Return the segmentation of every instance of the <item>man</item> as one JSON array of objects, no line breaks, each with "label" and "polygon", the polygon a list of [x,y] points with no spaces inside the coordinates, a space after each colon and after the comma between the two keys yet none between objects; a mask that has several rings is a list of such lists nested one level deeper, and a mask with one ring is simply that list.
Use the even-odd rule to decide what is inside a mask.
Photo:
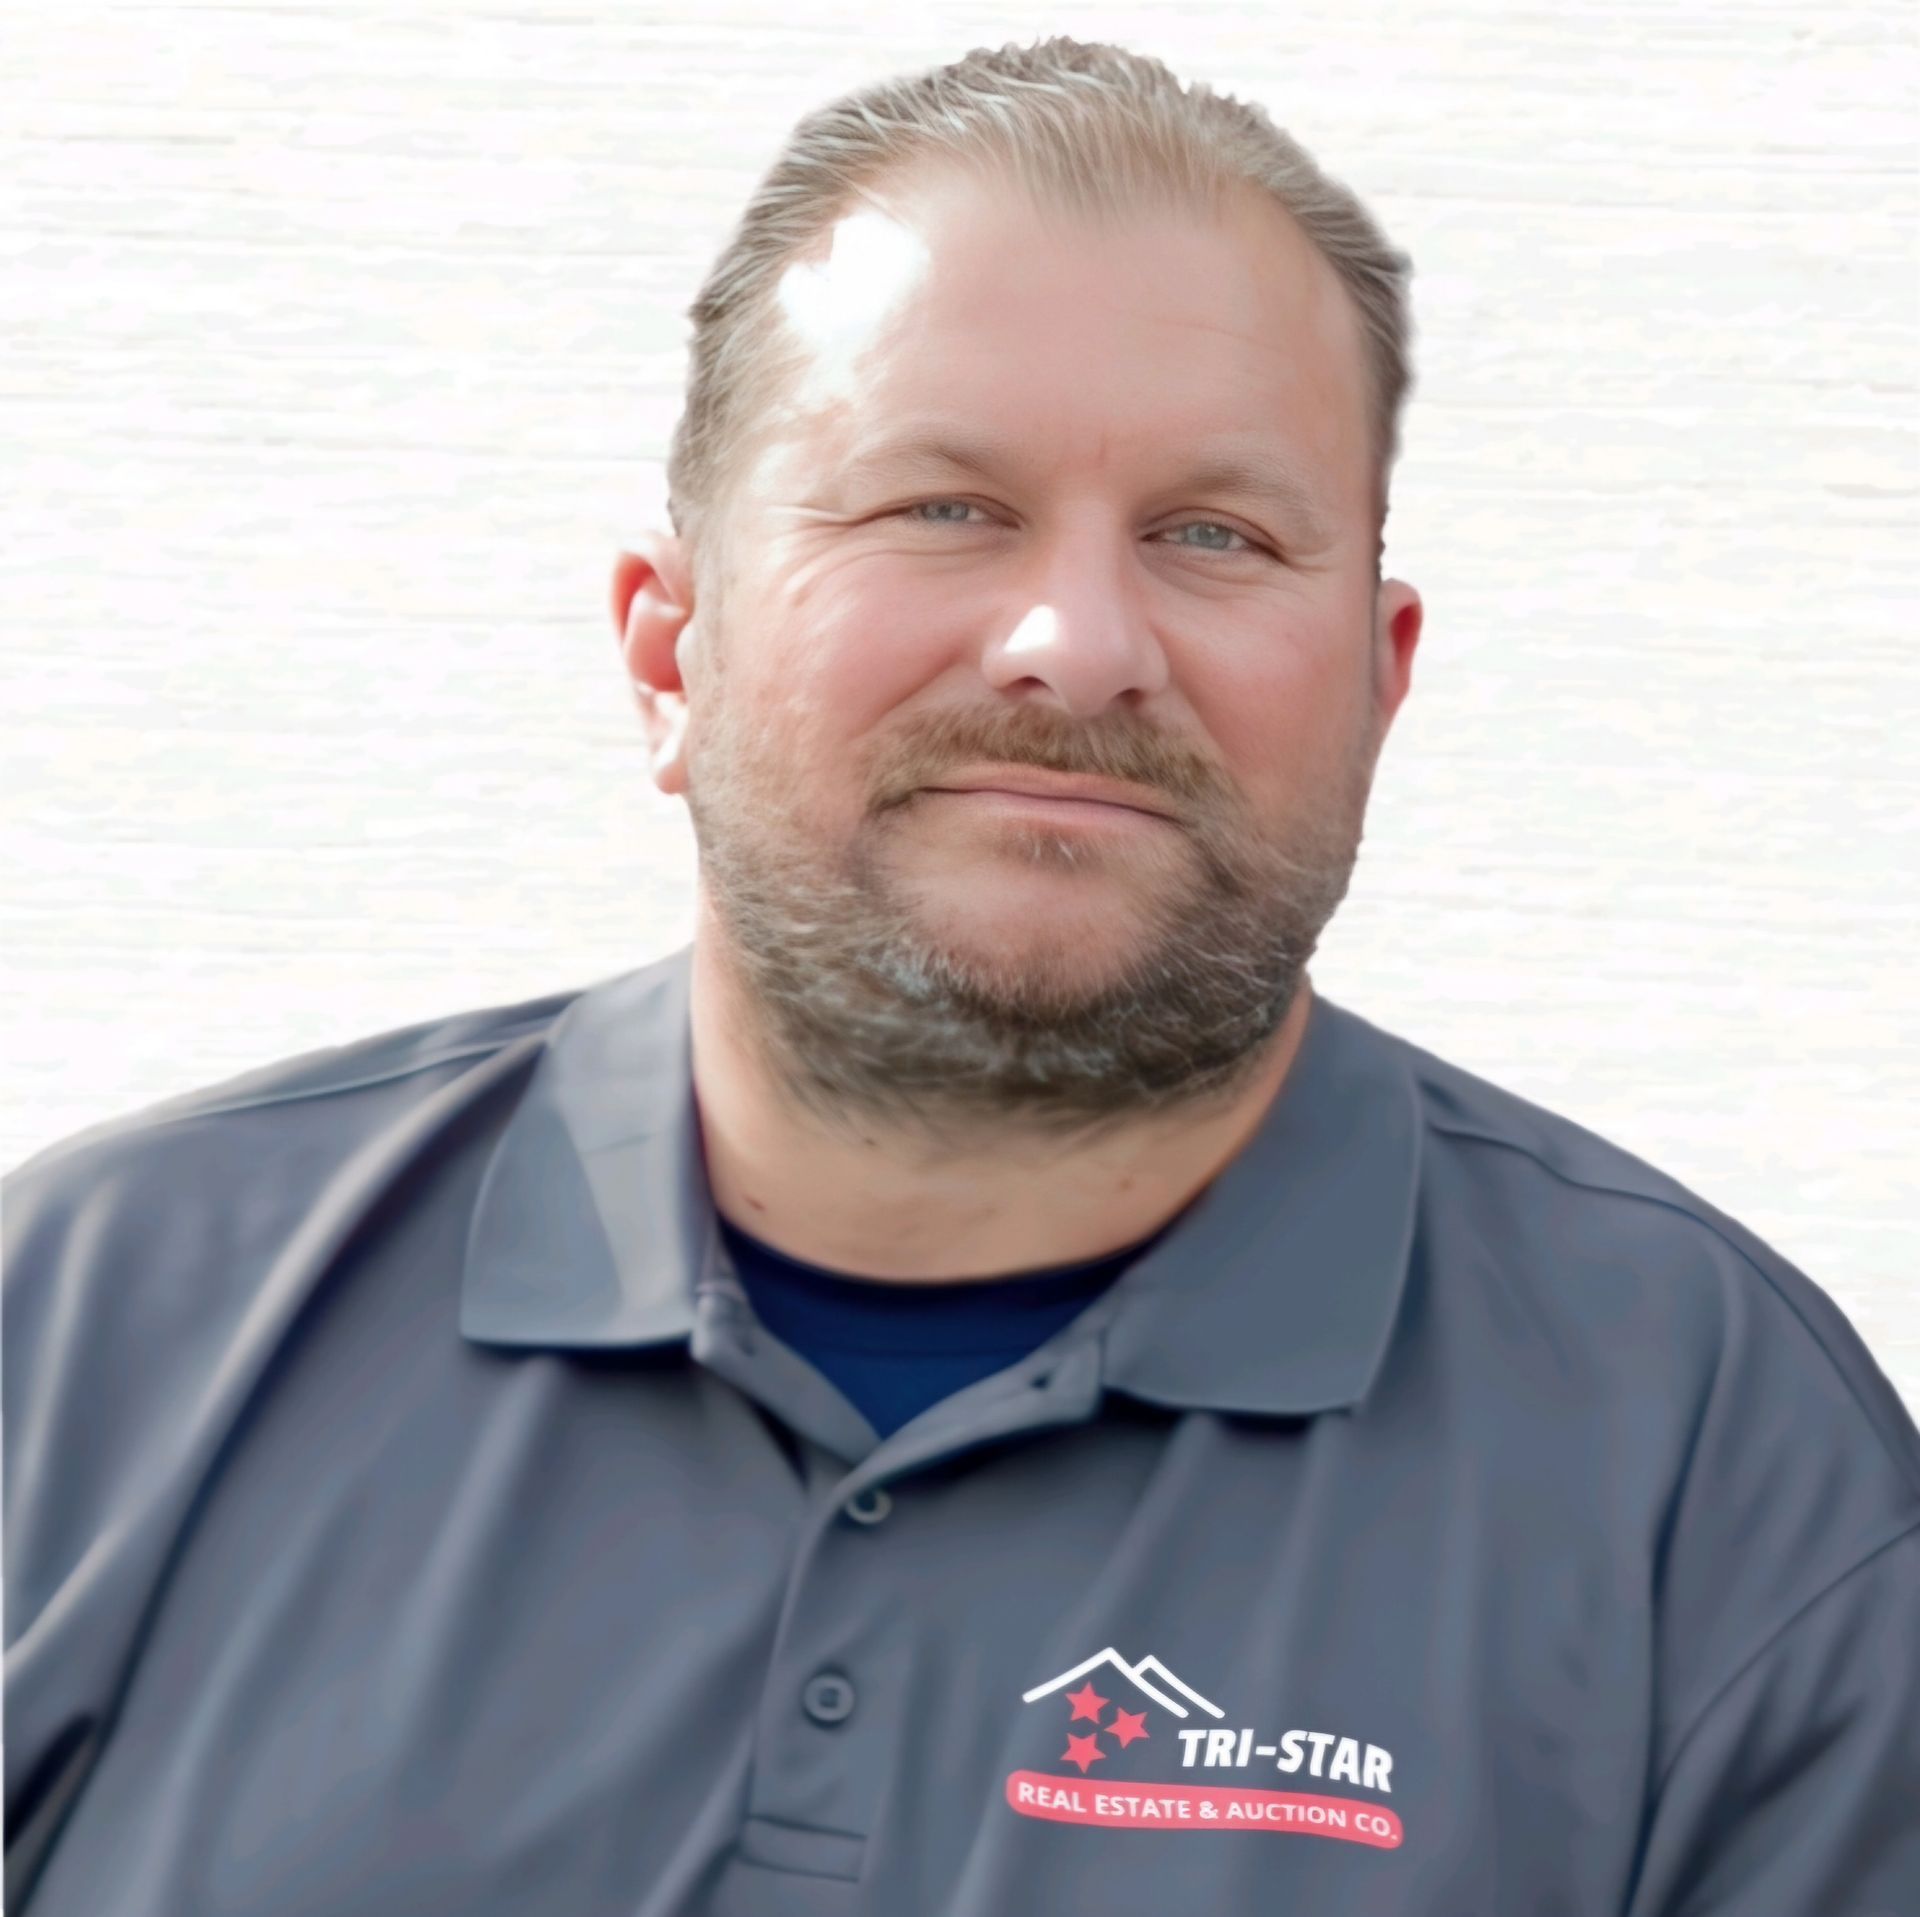
[{"label": "man", "polygon": [[1409,686],[1421,601],[1377,569],[1405,329],[1392,259],[1366,215],[1261,117],[1119,52],[1053,40],[899,83],[806,121],[696,308],[695,379],[671,469],[676,527],[619,556],[612,607],[660,786],[691,805],[703,880],[692,948],[583,990],[456,1016],[292,1060],[64,1141],[11,1175],[7,1315],[9,1892],[38,1917],[572,1913],[1002,1917],[1026,1913],[1861,1914],[1920,1910],[1920,1434],[1840,1311],[1776,1252],[1658,1170],[1320,998],[1305,968],[1349,881],[1378,752]]}]

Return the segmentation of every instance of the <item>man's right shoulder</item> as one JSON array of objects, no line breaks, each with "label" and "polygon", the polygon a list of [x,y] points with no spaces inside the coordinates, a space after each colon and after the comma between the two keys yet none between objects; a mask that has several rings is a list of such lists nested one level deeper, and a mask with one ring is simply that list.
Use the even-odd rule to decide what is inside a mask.
[{"label": "man's right shoulder", "polygon": [[263,1362],[279,1319],[295,1311],[312,1233],[345,1229],[364,1196],[364,1167],[405,1162],[412,1139],[430,1140],[444,1119],[470,1103],[483,1079],[515,1076],[584,987],[525,1001],[455,1012],[276,1061],[59,1138],[0,1177],[4,1307],[5,1487],[10,1635],[30,1625],[84,1565],[96,1541],[164,1499],[180,1474],[197,1472],[192,1448],[215,1423],[234,1368]]},{"label": "man's right shoulder", "polygon": [[[182,1151],[204,1159],[215,1174],[239,1132],[272,1123],[276,1112],[297,1123],[301,1110],[388,1088],[423,1096],[463,1066],[477,1066],[519,1039],[544,1033],[586,988],[577,986],[533,999],[464,1010],[285,1057],[106,1119],[53,1140],[0,1175],[7,1210],[43,1204],[58,1192],[156,1160],[174,1165]],[[340,1111],[340,1125],[352,1125],[350,1112]]]},{"label": "man's right shoulder", "polygon": [[252,1281],[261,1260],[285,1240],[337,1172],[375,1136],[406,1124],[411,1112],[522,1039],[538,1040],[585,988],[578,987],[517,1003],[464,1010],[283,1058],[64,1135],[0,1175],[0,1289],[5,1289],[8,1384],[19,1388],[36,1349],[61,1326],[116,1316],[110,1305],[136,1286],[142,1306],[219,1316]]}]

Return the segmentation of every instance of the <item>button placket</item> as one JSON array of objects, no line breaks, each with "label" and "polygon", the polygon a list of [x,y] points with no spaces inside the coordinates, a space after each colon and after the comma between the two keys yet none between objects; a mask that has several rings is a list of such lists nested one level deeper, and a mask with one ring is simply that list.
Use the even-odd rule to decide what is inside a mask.
[{"label": "button placket", "polygon": [[[743,1840],[763,1865],[852,1878],[895,1762],[904,1703],[911,1692],[912,1622],[884,1591],[889,1558],[882,1536],[854,1535],[867,1527],[847,1512],[855,1501],[868,1516],[893,1504],[893,1492],[875,1499],[876,1486],[849,1486],[844,1458],[828,1495],[816,1506],[789,1567],[789,1586],[758,1712]],[[779,1832],[779,1855],[765,1854],[767,1832]]]}]

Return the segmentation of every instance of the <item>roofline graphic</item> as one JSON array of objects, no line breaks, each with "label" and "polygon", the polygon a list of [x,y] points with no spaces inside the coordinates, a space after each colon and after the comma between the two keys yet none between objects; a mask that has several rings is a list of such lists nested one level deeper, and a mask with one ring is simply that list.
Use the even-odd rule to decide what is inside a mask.
[{"label": "roofline graphic", "polygon": [[1224,1717],[1224,1711],[1182,1681],[1154,1655],[1148,1655],[1136,1665],[1129,1663],[1110,1646],[1058,1676],[1023,1693],[1023,1702],[1030,1703],[1086,1675],[1103,1664],[1111,1666],[1156,1704],[1182,1718],[1189,1714],[1186,1708],[1150,1683],[1146,1674],[1151,1673],[1215,1718]]}]

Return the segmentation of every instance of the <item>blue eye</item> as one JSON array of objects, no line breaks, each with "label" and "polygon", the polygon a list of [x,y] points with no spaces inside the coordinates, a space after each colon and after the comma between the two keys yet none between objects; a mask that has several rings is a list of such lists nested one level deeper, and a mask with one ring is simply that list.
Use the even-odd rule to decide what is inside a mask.
[{"label": "blue eye", "polygon": [[[1217,545],[1189,545],[1188,550],[1219,553],[1223,556],[1241,556],[1241,552],[1262,553],[1268,550],[1235,528],[1220,522],[1196,519],[1162,530],[1172,533],[1189,531],[1197,527],[1225,533],[1243,543],[1240,548]],[[941,498],[921,501],[900,509],[898,516],[908,519],[918,525],[930,527],[940,525],[961,526],[969,523],[962,517],[923,518],[919,516],[933,509],[958,508],[962,515],[982,510],[971,502],[955,498]]]},{"label": "blue eye", "polygon": [[[1248,550],[1256,550],[1248,539],[1236,529],[1220,523],[1196,519],[1165,530],[1172,532],[1190,531],[1197,527],[1203,527],[1222,532],[1241,540]],[[1200,546],[1194,550],[1232,552],[1232,548],[1209,546]]]},{"label": "blue eye", "polygon": [[[980,510],[968,502],[956,499],[937,499],[920,502],[903,509],[903,516],[911,517],[930,507],[959,507],[964,511],[970,512]],[[916,523],[929,525],[936,524],[961,524],[959,520],[921,520]]]}]

